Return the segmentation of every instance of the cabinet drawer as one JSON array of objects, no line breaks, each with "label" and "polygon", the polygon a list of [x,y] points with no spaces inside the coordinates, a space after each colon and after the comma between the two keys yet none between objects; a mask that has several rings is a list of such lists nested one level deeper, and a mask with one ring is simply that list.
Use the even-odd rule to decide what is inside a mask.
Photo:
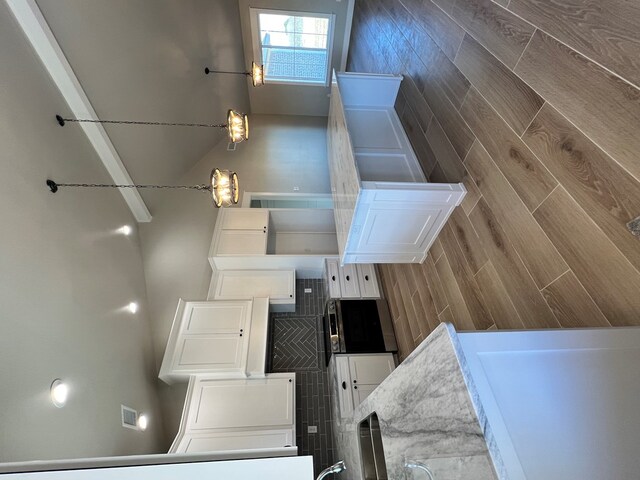
[{"label": "cabinet drawer", "polygon": [[337,259],[326,259],[326,281],[328,286],[329,294],[329,298],[341,298],[340,277],[340,273],[339,264]]},{"label": "cabinet drawer", "polygon": [[351,264],[340,267],[341,276],[340,277],[341,294],[342,298],[360,298],[360,290],[358,282],[358,275],[356,265]]},{"label": "cabinet drawer", "polygon": [[374,264],[358,264],[357,269],[358,281],[362,298],[380,298],[380,293]]}]

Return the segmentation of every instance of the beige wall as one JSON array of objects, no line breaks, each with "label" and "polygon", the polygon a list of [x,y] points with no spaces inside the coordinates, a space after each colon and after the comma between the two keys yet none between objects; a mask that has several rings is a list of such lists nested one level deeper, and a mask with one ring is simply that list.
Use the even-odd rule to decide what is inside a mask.
[{"label": "beige wall", "polygon": [[[179,297],[190,301],[206,299],[211,273],[207,257],[217,213],[208,196],[199,192],[179,191],[166,191],[151,223],[140,226],[148,295],[150,303],[157,369],[161,362]],[[223,144],[215,147],[181,179],[176,179],[176,183],[189,184],[206,182],[213,167],[234,169],[238,174],[242,191],[293,192],[293,187],[299,187],[299,192],[326,193],[330,191],[326,152],[326,117],[253,115],[250,117],[251,137],[249,141],[238,145],[236,152],[228,152]],[[183,404],[186,384],[172,387],[163,386],[161,398],[164,410],[168,445],[176,433]]]},{"label": "beige wall", "polygon": [[[4,2],[0,2],[0,135],[0,389],[0,462],[161,452],[162,424],[156,394],[155,372],[141,254],[137,236],[126,237],[113,233],[121,225],[135,222],[120,194],[113,190],[96,191],[60,190],[55,196],[45,187],[45,180],[109,182],[109,177],[80,129],[61,129],[52,117],[66,105],[25,38]],[[120,403],[150,413],[151,425],[145,434],[121,427]],[[70,383],[71,391],[67,406],[57,410],[48,398],[49,386],[57,376]],[[132,300],[140,301],[141,311],[135,316],[122,310]]]},{"label": "beige wall", "polygon": [[[319,13],[335,13],[335,22],[334,39],[332,55],[332,68],[339,70],[343,49],[347,21],[349,0],[335,1],[337,0],[239,0],[242,37],[244,46],[245,62],[249,65],[254,58],[249,8],[262,8]],[[258,88],[252,88],[249,92],[252,113],[259,113],[295,115],[327,115],[329,104],[327,96],[330,88],[321,86],[266,84]]]}]

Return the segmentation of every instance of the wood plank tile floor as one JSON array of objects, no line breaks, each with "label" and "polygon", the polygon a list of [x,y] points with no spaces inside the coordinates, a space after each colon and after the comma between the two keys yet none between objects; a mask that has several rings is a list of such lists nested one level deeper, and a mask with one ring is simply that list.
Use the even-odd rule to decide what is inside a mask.
[{"label": "wood plank tile floor", "polygon": [[[640,326],[640,240],[628,231],[625,224],[640,214],[640,96],[637,52],[640,48],[640,3],[610,0],[611,5],[625,10],[624,21],[637,26],[632,40],[622,45],[613,40],[626,27],[604,10],[590,17],[589,24],[578,21],[590,0],[578,0],[559,13],[552,2],[455,0],[356,0],[347,67],[347,71],[403,74],[404,80],[395,106],[428,180],[434,182],[464,182],[469,194],[448,221],[422,265],[378,265],[383,291],[389,302],[403,359],[441,322],[451,322],[460,330]],[[612,33],[611,37],[599,35],[601,28]],[[599,53],[616,50],[613,57]]]}]

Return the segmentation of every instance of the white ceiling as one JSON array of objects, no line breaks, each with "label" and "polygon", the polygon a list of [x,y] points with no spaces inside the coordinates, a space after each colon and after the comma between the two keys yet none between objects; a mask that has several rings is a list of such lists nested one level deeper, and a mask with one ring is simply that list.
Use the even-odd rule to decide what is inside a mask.
[{"label": "white ceiling", "polygon": [[[223,0],[37,0],[40,9],[99,117],[103,119],[148,120],[152,121],[221,123],[225,121],[227,108],[249,111],[248,84],[242,77],[233,75],[204,75],[204,66],[233,70],[245,69],[237,1]],[[106,130],[133,180],[139,183],[174,183],[219,142],[226,141],[223,131],[203,128],[105,125]],[[152,214],[161,199],[156,192],[140,191]],[[66,112],[42,112],[52,115]],[[71,124],[64,128],[80,128]]]}]

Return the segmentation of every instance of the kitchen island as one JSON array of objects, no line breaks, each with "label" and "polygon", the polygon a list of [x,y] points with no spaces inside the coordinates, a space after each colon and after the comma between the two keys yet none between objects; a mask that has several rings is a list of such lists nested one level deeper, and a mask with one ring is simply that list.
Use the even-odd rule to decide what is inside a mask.
[{"label": "kitchen island", "polygon": [[344,459],[348,469],[341,478],[351,480],[364,479],[357,430],[358,424],[375,411],[379,419],[388,479],[427,478],[424,472],[407,470],[404,466],[405,461],[416,461],[428,465],[436,479],[459,480],[465,479],[486,480],[505,479],[499,452],[491,447],[493,440],[483,413],[477,414],[473,398],[477,400],[453,327],[442,323],[398,366],[394,372],[355,409],[352,417],[341,420],[336,401],[339,385],[334,377],[329,376],[332,397],[336,459]]},{"label": "kitchen island", "polygon": [[328,147],[328,158],[339,254],[342,263],[422,263],[430,247],[455,207],[460,204],[467,191],[462,184],[429,183],[424,173],[395,111],[394,105],[403,76],[377,74],[333,73],[327,135]]},{"label": "kitchen island", "polygon": [[[405,462],[419,462],[429,467],[437,480],[445,479],[556,480],[577,479],[602,480],[636,478],[640,469],[640,412],[637,399],[640,395],[640,327],[517,331],[456,332],[450,324],[440,324],[350,415],[341,419],[334,406],[334,435],[338,459],[344,459],[350,469],[349,479],[372,479],[368,452],[361,456],[360,444],[365,436],[358,434],[358,424],[375,412],[378,418],[369,420],[372,445],[378,437],[385,453],[374,459],[384,457],[389,479],[426,479],[426,473],[405,468]],[[330,375],[332,399],[340,387]],[[363,474],[362,465],[370,470]]]}]

